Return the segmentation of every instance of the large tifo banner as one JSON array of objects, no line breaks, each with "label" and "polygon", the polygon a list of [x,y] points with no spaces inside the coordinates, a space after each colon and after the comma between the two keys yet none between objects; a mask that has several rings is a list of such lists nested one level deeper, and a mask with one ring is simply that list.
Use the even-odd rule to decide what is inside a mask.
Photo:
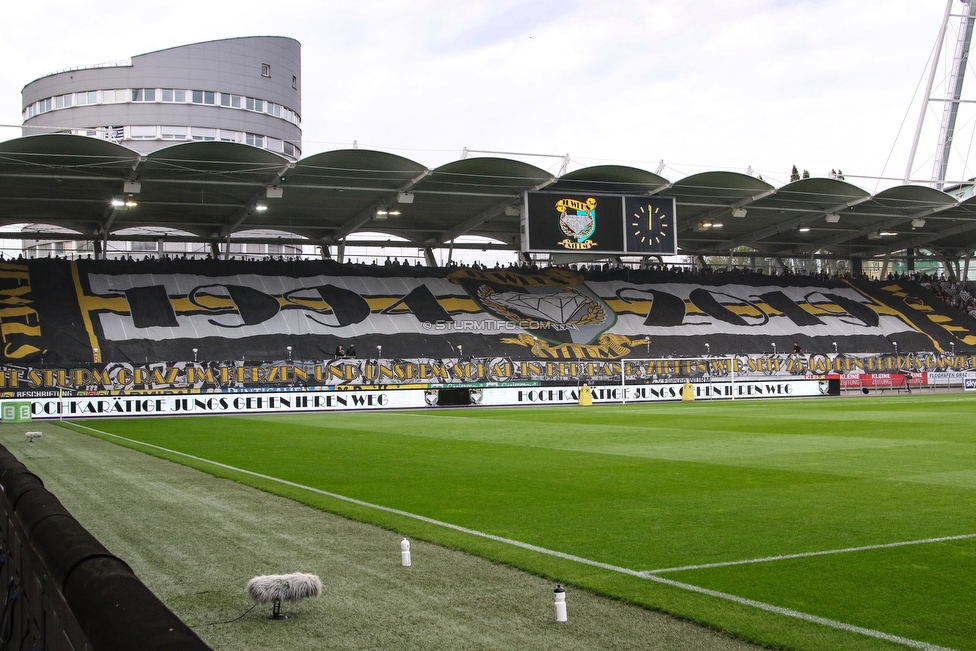
[{"label": "large tifo banner", "polygon": [[674,356],[737,355],[758,359],[798,343],[806,356],[881,355],[976,350],[976,320],[953,310],[917,284],[906,282],[871,283],[733,273],[708,275],[643,271],[587,273],[555,268],[539,270],[398,267],[343,265],[327,261],[263,262],[227,261],[70,261],[43,260],[0,262],[0,330],[5,381],[15,372],[30,388],[103,384],[107,373],[113,383],[164,384],[205,382],[250,384],[258,380],[249,368],[260,368],[261,382],[280,383],[284,367],[288,381],[305,382],[354,372],[330,367],[337,346],[355,347],[358,360],[385,360],[381,366],[357,366],[359,377],[411,371],[389,371],[403,360],[435,374],[444,373],[442,360],[477,359],[488,376],[526,360],[582,362]]}]

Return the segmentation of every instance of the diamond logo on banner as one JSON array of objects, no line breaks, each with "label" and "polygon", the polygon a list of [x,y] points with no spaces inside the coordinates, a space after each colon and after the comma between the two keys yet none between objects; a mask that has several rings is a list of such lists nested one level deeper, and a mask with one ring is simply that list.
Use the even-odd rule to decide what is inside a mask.
[{"label": "diamond logo on banner", "polygon": [[514,311],[531,318],[559,323],[569,323],[578,312],[589,305],[591,300],[584,296],[574,292],[551,295],[542,295],[513,292],[495,294],[492,299],[497,303],[508,307]]}]

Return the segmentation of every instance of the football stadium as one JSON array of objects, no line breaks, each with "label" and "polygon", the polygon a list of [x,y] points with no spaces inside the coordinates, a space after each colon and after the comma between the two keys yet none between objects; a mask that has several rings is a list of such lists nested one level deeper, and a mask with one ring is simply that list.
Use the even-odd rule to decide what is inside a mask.
[{"label": "football stadium", "polygon": [[[297,58],[297,43],[277,36],[208,42],[134,57],[127,66],[56,72],[25,87],[25,127],[44,130],[0,143],[0,237],[22,241],[20,252],[0,260],[0,489],[0,577],[5,588],[0,647],[14,649],[613,649],[976,650],[976,626],[968,610],[976,591],[976,285],[968,278],[976,237],[974,188],[902,184],[871,193],[835,174],[774,186],[753,175],[709,170],[674,181],[636,167],[600,165],[554,174],[512,157],[476,154],[433,168],[391,153],[351,148],[301,156],[299,74],[278,74]],[[206,65],[177,88],[170,57],[233,61],[226,93]],[[248,75],[282,84],[255,92]]]}]

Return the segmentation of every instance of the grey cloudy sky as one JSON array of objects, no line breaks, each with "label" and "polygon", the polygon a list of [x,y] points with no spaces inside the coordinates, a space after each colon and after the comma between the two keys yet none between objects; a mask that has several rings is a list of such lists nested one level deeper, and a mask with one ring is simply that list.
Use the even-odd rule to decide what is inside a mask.
[{"label": "grey cloudy sky", "polygon": [[[9,4],[0,32],[0,125],[0,140],[20,136],[22,86],[40,76],[62,68],[121,59],[167,47],[220,38],[256,35],[290,36],[302,42],[304,155],[352,146],[392,151],[432,167],[461,157],[462,148],[572,156],[571,168],[604,163],[628,164],[653,171],[663,158],[669,179],[712,169],[744,171],[750,166],[775,186],[787,182],[792,164],[819,176],[840,167],[851,181],[871,191],[879,182],[854,177],[903,176],[918,112],[925,71],[947,3],[940,0],[700,0],[412,0],[296,0],[285,3],[221,0],[116,2],[87,0],[43,0]],[[974,134],[974,110],[962,111],[950,179],[974,176],[967,158]],[[940,114],[933,106],[917,159],[915,178],[929,178]],[[529,162],[554,172],[562,162],[554,158],[528,158]]]}]

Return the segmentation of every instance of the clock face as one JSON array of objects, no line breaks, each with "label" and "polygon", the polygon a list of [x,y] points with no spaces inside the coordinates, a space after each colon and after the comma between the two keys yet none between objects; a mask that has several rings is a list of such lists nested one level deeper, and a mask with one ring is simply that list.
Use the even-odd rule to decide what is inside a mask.
[{"label": "clock face", "polygon": [[634,197],[627,200],[627,252],[676,254],[674,242],[674,221],[673,200],[660,198],[638,198]]}]

